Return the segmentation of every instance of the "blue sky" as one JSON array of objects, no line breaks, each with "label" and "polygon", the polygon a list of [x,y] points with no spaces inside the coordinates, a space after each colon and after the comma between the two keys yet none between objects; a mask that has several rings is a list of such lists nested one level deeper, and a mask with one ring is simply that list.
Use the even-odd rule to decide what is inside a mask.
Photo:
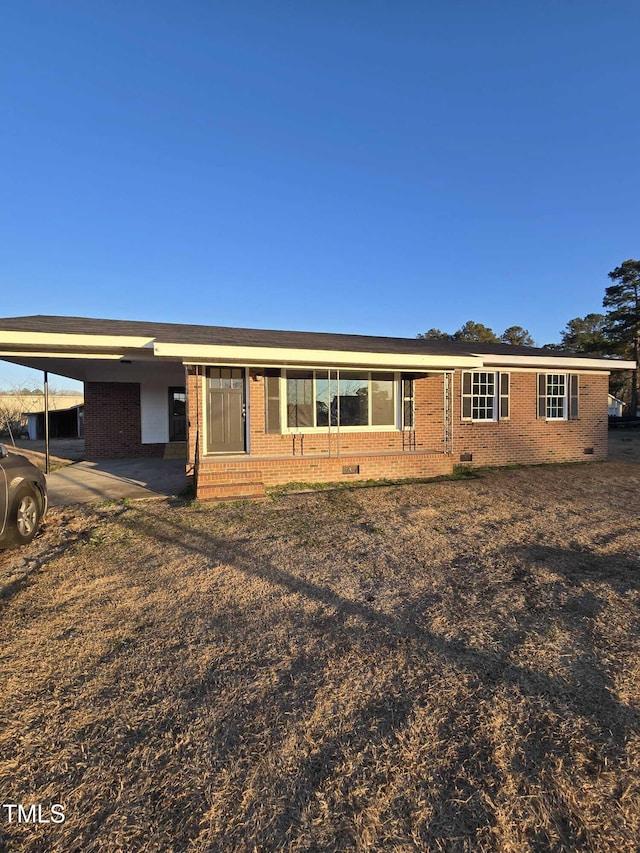
[{"label": "blue sky", "polygon": [[[471,318],[499,332],[513,323],[527,327],[540,345],[557,339],[567,320],[600,309],[608,271],[638,252],[640,59],[634,40],[640,28],[640,4],[633,2],[513,0],[460,2],[346,0],[127,2],[21,0],[2,9],[0,150],[3,172],[0,218],[1,316],[39,313],[409,336],[435,326],[451,332]],[[24,375],[0,361],[0,387]]]}]

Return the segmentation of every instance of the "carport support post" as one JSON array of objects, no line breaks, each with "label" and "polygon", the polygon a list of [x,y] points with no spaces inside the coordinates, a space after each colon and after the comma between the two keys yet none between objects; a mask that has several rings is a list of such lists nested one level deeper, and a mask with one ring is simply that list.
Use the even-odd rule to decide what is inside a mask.
[{"label": "carport support post", "polygon": [[45,415],[44,419],[45,423],[45,473],[50,474],[50,463],[49,440],[49,394],[48,371],[44,371],[44,399]]}]

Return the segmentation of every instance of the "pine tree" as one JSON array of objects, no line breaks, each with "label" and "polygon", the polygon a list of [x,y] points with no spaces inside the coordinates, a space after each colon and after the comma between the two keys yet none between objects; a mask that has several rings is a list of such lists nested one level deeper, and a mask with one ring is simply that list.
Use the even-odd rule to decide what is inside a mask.
[{"label": "pine tree", "polygon": [[567,323],[565,330],[561,332],[561,347],[578,353],[587,353],[600,356],[615,354],[615,348],[607,336],[607,321],[604,315],[599,313],[590,313],[582,317],[574,318]]},{"label": "pine tree", "polygon": [[506,328],[500,338],[501,342],[508,344],[522,346],[535,346],[535,341],[527,330],[520,326],[516,325]]},{"label": "pine tree", "polygon": [[618,345],[620,354],[632,359],[636,362],[636,369],[632,371],[630,412],[634,415],[638,410],[638,373],[637,364],[640,357],[640,261],[629,259],[608,274],[610,279],[616,283],[606,288],[603,306],[608,309],[606,317],[607,331],[612,340]]}]

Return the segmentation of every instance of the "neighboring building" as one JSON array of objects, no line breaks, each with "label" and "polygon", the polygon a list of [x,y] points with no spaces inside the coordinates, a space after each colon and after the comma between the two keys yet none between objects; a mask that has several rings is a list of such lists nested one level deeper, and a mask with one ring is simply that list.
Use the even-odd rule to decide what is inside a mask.
[{"label": "neighboring building", "polygon": [[611,417],[623,417],[623,409],[626,404],[614,396],[608,393],[608,415]]},{"label": "neighboring building", "polygon": [[632,369],[634,362],[596,358],[567,352],[507,345],[247,329],[61,317],[38,316],[0,319],[0,358],[84,381],[86,458],[91,459],[130,456],[163,456],[184,442],[188,467],[195,472],[199,497],[234,497],[262,493],[265,486],[295,481],[327,482],[354,479],[428,477],[451,472],[455,464],[500,465],[606,458],[607,422],[605,403],[611,369]]},{"label": "neighboring building", "polygon": [[[49,410],[49,438],[82,438],[84,434],[83,422],[84,418],[84,406],[80,404],[64,409]],[[33,412],[23,413],[26,418],[28,438],[32,440],[41,440],[45,438],[45,410]]]},{"label": "neighboring building", "polygon": [[[44,393],[0,393],[0,431],[6,431],[8,421],[12,432],[33,438],[32,431],[35,421],[31,416],[42,412],[42,424],[44,424]],[[82,406],[84,399],[82,394],[70,394],[50,393],[48,402],[50,415],[54,412]]]}]

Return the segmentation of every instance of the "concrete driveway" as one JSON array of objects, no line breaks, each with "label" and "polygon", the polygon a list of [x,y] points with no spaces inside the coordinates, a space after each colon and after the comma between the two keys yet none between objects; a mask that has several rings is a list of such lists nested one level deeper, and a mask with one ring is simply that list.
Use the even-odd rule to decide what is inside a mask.
[{"label": "concrete driveway", "polygon": [[69,465],[48,475],[47,480],[50,507],[127,498],[154,498],[179,495],[187,485],[184,460],[155,459],[122,459],[94,462],[84,461]]}]

